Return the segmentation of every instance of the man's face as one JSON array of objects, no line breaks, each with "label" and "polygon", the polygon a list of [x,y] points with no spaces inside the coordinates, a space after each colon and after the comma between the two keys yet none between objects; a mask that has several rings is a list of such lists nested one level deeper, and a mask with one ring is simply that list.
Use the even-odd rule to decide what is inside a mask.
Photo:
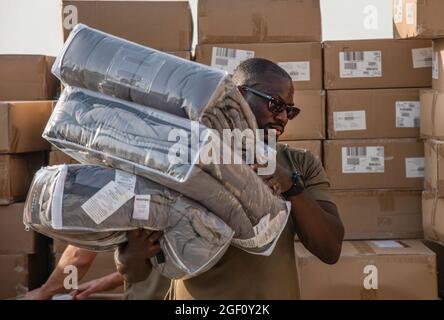
[{"label": "man's face", "polygon": [[[243,92],[244,96],[251,108],[255,116],[260,129],[264,129],[265,134],[265,138],[267,141],[268,134],[268,130],[275,129],[277,139],[284,131],[285,127],[288,122],[288,119],[286,110],[278,114],[274,113],[269,110],[269,101],[264,98],[251,93],[252,92]],[[271,73],[264,75],[263,79],[250,87],[274,97],[278,97],[288,105],[293,105],[293,96],[294,90],[292,82],[287,78]]]}]

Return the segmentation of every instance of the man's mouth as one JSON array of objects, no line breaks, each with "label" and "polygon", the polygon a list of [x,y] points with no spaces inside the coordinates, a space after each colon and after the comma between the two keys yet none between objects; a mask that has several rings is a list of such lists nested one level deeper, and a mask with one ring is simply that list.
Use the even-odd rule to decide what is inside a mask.
[{"label": "man's mouth", "polygon": [[267,133],[268,135],[268,130],[275,130],[276,134],[277,138],[278,137],[282,134],[284,130],[283,126],[279,125],[270,125],[268,126],[267,127]]}]

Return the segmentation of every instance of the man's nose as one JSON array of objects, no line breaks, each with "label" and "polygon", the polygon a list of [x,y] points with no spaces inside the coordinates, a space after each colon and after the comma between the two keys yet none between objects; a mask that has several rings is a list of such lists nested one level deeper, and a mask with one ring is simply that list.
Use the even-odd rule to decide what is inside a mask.
[{"label": "man's nose", "polygon": [[285,125],[287,124],[288,120],[287,110],[285,108],[283,111],[278,114],[275,115],[275,119],[280,121]]}]

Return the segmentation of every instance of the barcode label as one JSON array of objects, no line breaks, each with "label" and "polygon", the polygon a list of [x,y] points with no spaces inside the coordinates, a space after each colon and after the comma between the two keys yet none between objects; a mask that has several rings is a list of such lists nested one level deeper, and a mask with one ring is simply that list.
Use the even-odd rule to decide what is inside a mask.
[{"label": "barcode label", "polygon": [[333,112],[333,119],[334,129],[336,132],[343,131],[366,130],[366,111],[349,111],[345,112]]},{"label": "barcode label", "polygon": [[420,122],[420,101],[396,101],[396,128],[419,128]]},{"label": "barcode label", "polygon": [[310,81],[310,61],[301,61],[297,62],[281,62],[277,64],[284,69],[291,77],[293,82],[300,81]]},{"label": "barcode label", "polygon": [[414,68],[428,68],[432,67],[432,58],[433,52],[432,47],[427,47],[429,48],[422,48],[412,49],[412,54],[413,64]]},{"label": "barcode label", "polygon": [[406,171],[406,177],[409,178],[423,178],[424,176],[424,172],[425,160],[422,156],[417,158],[407,158],[405,159]]},{"label": "barcode label", "polygon": [[432,55],[432,78],[436,80],[439,80],[439,59],[438,52],[434,52]]},{"label": "barcode label", "polygon": [[370,77],[382,77],[382,51],[345,51],[345,52],[339,52],[340,76],[342,78],[347,78]]},{"label": "barcode label", "polygon": [[237,49],[217,47],[213,47],[212,52],[211,66],[218,69],[223,70],[230,74],[232,74],[239,64],[246,60],[254,57],[255,55],[254,51],[243,50]]},{"label": "barcode label", "polygon": [[342,147],[342,169],[343,173],[384,173],[384,147]]}]

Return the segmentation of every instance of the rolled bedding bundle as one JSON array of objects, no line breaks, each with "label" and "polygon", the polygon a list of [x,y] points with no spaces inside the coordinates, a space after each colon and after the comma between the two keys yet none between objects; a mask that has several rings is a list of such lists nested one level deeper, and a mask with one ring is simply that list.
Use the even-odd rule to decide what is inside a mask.
[{"label": "rolled bedding bundle", "polygon": [[108,251],[127,241],[126,231],[141,228],[151,230],[162,230],[164,233],[160,241],[161,254],[151,259],[153,267],[163,275],[171,279],[184,279],[196,276],[209,269],[222,257],[230,244],[234,231],[216,216],[200,205],[178,193],[147,179],[118,170],[105,167],[89,165],[61,165],[39,169],[34,178],[26,202],[24,213],[24,221],[25,225],[38,232],[88,250],[99,251]]},{"label": "rolled bedding bundle", "polygon": [[[249,252],[266,255],[270,254],[289,217],[289,205],[282,199],[273,195],[269,189],[251,168],[245,164],[213,164],[207,165],[200,162],[202,153],[211,141],[208,137],[208,129],[201,125],[195,131],[192,121],[136,104],[105,96],[83,89],[66,87],[45,129],[43,136],[54,145],[80,162],[86,164],[105,165],[142,176],[183,194],[189,198],[198,202],[221,219],[235,231],[233,244]],[[184,162],[171,162],[171,151],[178,148],[187,154]],[[181,142],[171,141],[170,133],[175,131],[180,132]],[[198,148],[192,144],[194,135],[194,141],[200,141]]]}]

